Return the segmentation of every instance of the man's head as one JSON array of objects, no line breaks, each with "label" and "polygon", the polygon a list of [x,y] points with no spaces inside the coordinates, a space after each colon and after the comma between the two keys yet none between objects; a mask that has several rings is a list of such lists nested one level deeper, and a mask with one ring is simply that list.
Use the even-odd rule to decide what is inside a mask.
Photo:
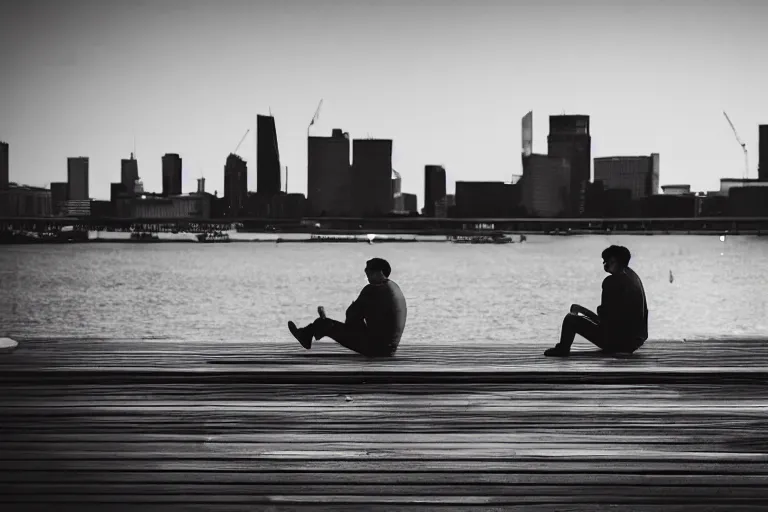
[{"label": "man's head", "polygon": [[624,270],[628,265],[631,258],[630,252],[626,247],[613,245],[602,251],[603,265],[605,271],[611,274],[616,274]]},{"label": "man's head", "polygon": [[379,258],[374,258],[367,261],[366,264],[365,272],[368,279],[369,283],[374,284],[384,282],[389,276],[391,272],[391,266],[386,260]]}]

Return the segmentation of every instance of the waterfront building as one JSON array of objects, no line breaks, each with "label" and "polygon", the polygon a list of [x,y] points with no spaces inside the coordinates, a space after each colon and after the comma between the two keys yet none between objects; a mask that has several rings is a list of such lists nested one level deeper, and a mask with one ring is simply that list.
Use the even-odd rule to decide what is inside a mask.
[{"label": "waterfront building", "polygon": [[759,125],[758,160],[758,180],[764,182],[768,182],[768,125]]},{"label": "waterfront building", "polygon": [[227,217],[236,217],[242,215],[245,210],[248,197],[247,184],[247,164],[242,158],[234,154],[230,154],[227,159],[224,170],[224,193],[225,213]]},{"label": "waterfront building", "polygon": [[5,142],[0,141],[0,190],[5,190],[9,188],[9,144]]},{"label": "waterfront building", "polygon": [[51,205],[52,215],[57,216],[63,214],[66,201],[68,200],[68,182],[51,182]]},{"label": "waterfront building", "polygon": [[[446,195],[446,172],[443,166],[437,165],[425,165],[425,195],[424,216],[431,217],[445,216],[445,203],[444,199]],[[437,215],[438,202],[443,213],[443,215]]]},{"label": "waterfront building", "polygon": [[126,190],[130,191],[134,190],[135,184],[139,179],[138,168],[138,163],[132,152],[129,159],[121,159],[121,182],[126,188]]},{"label": "waterfront building", "polygon": [[331,137],[308,137],[308,192],[307,199],[312,216],[349,216],[352,212],[351,196],[352,190],[351,184],[350,147],[349,135],[340,129],[333,129]]},{"label": "waterfront building", "polygon": [[281,168],[275,122],[274,117],[259,115],[257,118],[257,190],[258,194],[266,197],[271,197],[281,192]]},{"label": "waterfront building", "polygon": [[[529,216],[546,218],[566,215],[571,212],[570,203],[572,196],[570,189],[572,183],[570,163],[570,159],[546,155],[531,154],[523,158],[523,176],[520,182],[522,188],[519,201]],[[457,205],[459,201],[457,188]]]},{"label": "waterfront building", "polygon": [[[591,178],[591,141],[589,116],[583,115],[561,115],[549,117],[548,154],[551,157],[565,158],[569,161],[570,176],[568,210],[567,214],[574,217],[581,216],[584,212],[587,186]],[[554,164],[544,164],[542,160],[538,159],[536,165],[544,165],[553,169],[558,166]]]},{"label": "waterfront building", "polygon": [[649,156],[619,156],[594,158],[594,181],[602,181],[606,189],[629,189],[633,200],[638,200],[658,194],[659,184],[659,153],[654,153]]},{"label": "waterfront building", "polygon": [[89,201],[89,157],[70,157],[67,162],[68,166],[67,172],[68,180],[68,192],[67,196],[70,201],[74,200]]},{"label": "waterfront building", "polygon": [[382,139],[357,139],[353,143],[352,190],[352,202],[354,206],[354,216],[369,217],[384,216],[392,210],[392,191],[391,187],[392,165],[392,140]]},{"label": "waterfront building", "polygon": [[182,159],[178,154],[167,153],[162,158],[162,196],[173,196],[182,194]]},{"label": "waterfront building", "polygon": [[7,188],[0,190],[0,217],[48,217],[52,215],[51,202],[51,191],[45,188],[20,185],[10,182]]}]

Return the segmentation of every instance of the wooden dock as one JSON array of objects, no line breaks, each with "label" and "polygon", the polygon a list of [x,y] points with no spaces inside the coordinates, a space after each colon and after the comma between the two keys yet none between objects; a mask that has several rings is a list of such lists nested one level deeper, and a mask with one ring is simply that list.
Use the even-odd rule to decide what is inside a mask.
[{"label": "wooden dock", "polygon": [[542,357],[546,345],[409,345],[406,339],[394,359],[367,360],[324,340],[307,352],[287,336],[283,343],[185,342],[169,340],[22,340],[14,352],[0,354],[0,510],[183,510],[187,511],[320,510],[438,510],[597,511],[608,510],[719,511],[766,510],[768,501],[768,340],[650,341],[633,356],[603,356],[579,340],[577,350],[588,350],[563,360]]}]

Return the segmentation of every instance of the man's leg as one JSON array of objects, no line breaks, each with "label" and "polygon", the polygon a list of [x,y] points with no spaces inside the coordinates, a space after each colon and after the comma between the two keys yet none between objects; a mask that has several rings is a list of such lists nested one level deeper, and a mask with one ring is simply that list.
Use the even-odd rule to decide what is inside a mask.
[{"label": "man's leg", "polygon": [[329,337],[346,348],[369,357],[390,355],[387,351],[370,345],[364,322],[344,323],[328,318],[319,318],[305,327],[297,329],[293,323],[289,321],[289,328],[294,335],[306,349],[311,348],[311,342],[312,338],[319,340],[325,337]]},{"label": "man's leg", "polygon": [[545,355],[550,356],[567,356],[570,352],[570,348],[577,333],[600,348],[605,348],[605,344],[602,332],[599,325],[586,317],[569,313],[565,317],[562,324],[560,341],[556,346],[545,351]]},{"label": "man's leg", "polygon": [[324,337],[331,338],[342,346],[360,354],[370,357],[390,355],[387,351],[371,344],[367,331],[367,327],[363,321],[343,323],[335,320],[327,319],[319,319],[312,323],[315,336],[318,340]]}]

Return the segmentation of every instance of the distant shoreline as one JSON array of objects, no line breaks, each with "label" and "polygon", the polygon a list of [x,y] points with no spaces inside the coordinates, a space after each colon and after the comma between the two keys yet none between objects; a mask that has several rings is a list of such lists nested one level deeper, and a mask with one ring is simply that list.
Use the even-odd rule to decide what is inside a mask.
[{"label": "distant shoreline", "polygon": [[[471,232],[440,234],[410,233],[406,232],[371,234],[358,232],[288,233],[268,232],[264,233],[228,231],[229,239],[225,241],[200,242],[194,233],[157,233],[157,238],[140,240],[130,239],[130,232],[116,232],[92,231],[87,234],[80,232],[77,236],[70,239],[62,236],[49,239],[41,239],[20,235],[0,240],[0,245],[28,245],[73,243],[82,244],[158,244],[179,243],[183,244],[196,243],[334,243],[370,243],[374,244],[389,243],[453,243],[453,236],[472,237],[484,237],[489,233]],[[638,231],[574,231],[569,232],[551,233],[543,233],[539,231],[527,231],[503,232],[512,239],[512,244],[521,244],[521,236],[528,237],[611,236],[658,236],[681,235],[708,236],[768,236],[768,232],[753,230],[735,233],[731,232],[692,230]]]}]

